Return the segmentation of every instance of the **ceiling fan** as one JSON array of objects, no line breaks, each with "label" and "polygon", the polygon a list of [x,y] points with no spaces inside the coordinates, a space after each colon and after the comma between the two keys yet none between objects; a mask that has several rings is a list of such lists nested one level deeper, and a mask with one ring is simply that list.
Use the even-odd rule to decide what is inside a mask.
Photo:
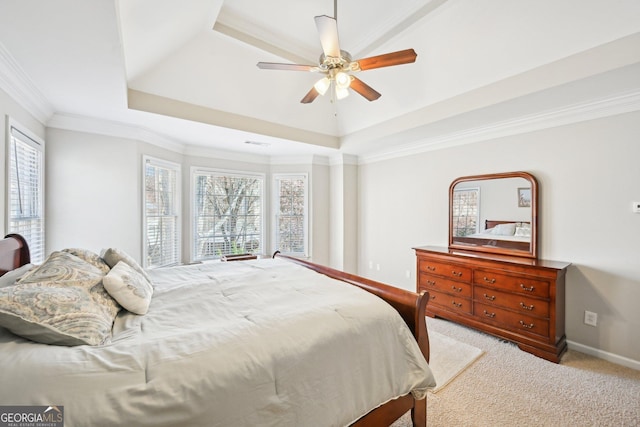
[{"label": "ceiling fan", "polygon": [[[408,49],[357,60],[353,60],[348,52],[340,49],[339,45],[337,25],[337,18],[322,15],[314,17],[323,51],[319,59],[319,66],[309,65],[262,62],[258,62],[257,66],[261,69],[266,69],[317,72],[325,75],[317,81],[308,93],[302,98],[301,103],[307,104],[312,102],[320,95],[324,95],[333,85],[333,92],[338,100],[348,96],[350,88],[371,102],[376,100],[382,95],[351,73],[367,70],[415,62],[417,55],[413,49]],[[334,0],[334,15],[336,15],[337,0]]]}]

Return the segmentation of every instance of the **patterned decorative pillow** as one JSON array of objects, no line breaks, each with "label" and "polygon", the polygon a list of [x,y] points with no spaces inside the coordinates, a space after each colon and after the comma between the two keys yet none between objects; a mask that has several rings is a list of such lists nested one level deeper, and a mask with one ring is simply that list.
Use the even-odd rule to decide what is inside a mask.
[{"label": "patterned decorative pillow", "polygon": [[135,259],[122,250],[115,248],[109,248],[104,250],[101,256],[111,268],[114,268],[117,263],[123,261],[126,263],[147,279],[147,281],[151,282],[151,279],[141,266],[135,261]]},{"label": "patterned decorative pillow", "polygon": [[17,280],[18,280],[32,269],[36,267],[35,265],[28,263],[16,269],[10,271],[1,276],[0,277],[0,289],[7,286],[11,286],[15,285]]},{"label": "patterned decorative pillow", "polygon": [[32,270],[21,278],[17,284],[48,282],[54,282],[60,284],[64,282],[71,282],[75,285],[81,284],[89,288],[101,282],[104,273],[97,267],[88,263],[79,257],[68,252],[58,251],[51,253],[47,259],[38,267]]},{"label": "patterned decorative pillow", "polygon": [[119,261],[103,279],[103,283],[106,290],[124,308],[133,313],[143,315],[148,311],[153,291],[153,287],[145,277],[127,263],[123,261]]},{"label": "patterned decorative pillow", "polygon": [[103,274],[107,274],[110,270],[110,266],[97,254],[89,250],[78,248],[70,248],[66,249],[63,249],[63,252],[67,252],[72,254],[78,257],[101,270]]},{"label": "patterned decorative pillow", "polygon": [[113,322],[120,308],[116,301],[106,292],[102,283],[103,274],[99,268],[68,252],[53,252],[42,265],[34,269],[18,281],[16,285],[0,289],[0,325],[17,335],[42,343],[73,346],[82,344],[97,345],[102,343],[110,336]]}]

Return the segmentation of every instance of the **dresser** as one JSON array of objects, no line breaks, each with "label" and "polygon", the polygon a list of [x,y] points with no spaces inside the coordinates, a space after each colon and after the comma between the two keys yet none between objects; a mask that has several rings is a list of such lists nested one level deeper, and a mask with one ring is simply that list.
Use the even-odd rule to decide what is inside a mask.
[{"label": "dresser", "polygon": [[430,299],[427,308],[427,315],[444,318],[514,342],[523,350],[558,364],[567,347],[565,333],[565,276],[569,263],[496,254],[451,250],[445,247],[414,247],[417,258],[417,291],[429,291]]}]

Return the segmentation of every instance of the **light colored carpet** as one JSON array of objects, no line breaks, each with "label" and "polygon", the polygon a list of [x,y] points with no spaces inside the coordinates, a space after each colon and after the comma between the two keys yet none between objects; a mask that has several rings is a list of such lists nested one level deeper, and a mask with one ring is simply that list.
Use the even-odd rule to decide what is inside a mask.
[{"label": "light colored carpet", "polygon": [[452,381],[484,353],[482,350],[476,347],[458,341],[435,331],[429,331],[430,351],[430,359],[429,363],[437,383],[436,387],[430,391],[435,394]]},{"label": "light colored carpet", "polygon": [[[428,416],[427,427],[535,426],[540,427],[591,426],[640,426],[640,372],[571,350],[566,353],[558,365],[521,351],[516,345],[445,320],[427,318],[427,326],[430,334],[436,332],[479,348],[486,353],[438,393],[429,393],[427,397]],[[409,417],[405,414],[393,427],[411,426]]]}]

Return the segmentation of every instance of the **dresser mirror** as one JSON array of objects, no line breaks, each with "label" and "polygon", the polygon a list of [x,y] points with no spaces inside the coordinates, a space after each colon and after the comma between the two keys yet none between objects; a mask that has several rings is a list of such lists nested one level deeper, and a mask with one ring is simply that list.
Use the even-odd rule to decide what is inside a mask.
[{"label": "dresser mirror", "polygon": [[534,176],[526,172],[510,172],[462,177],[453,181],[449,190],[449,249],[504,254],[532,258],[537,258],[537,207],[538,193],[537,182]]}]

